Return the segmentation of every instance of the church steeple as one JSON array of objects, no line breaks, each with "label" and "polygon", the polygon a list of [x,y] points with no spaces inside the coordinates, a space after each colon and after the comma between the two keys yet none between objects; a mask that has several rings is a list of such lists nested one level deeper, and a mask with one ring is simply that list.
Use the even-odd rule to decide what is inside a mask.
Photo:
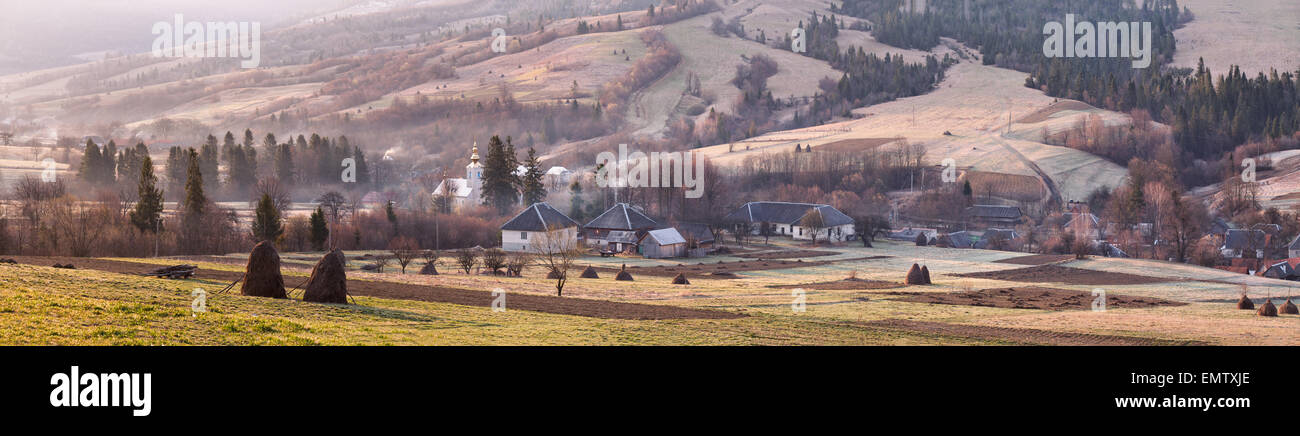
[{"label": "church steeple", "polygon": [[472,164],[477,164],[479,161],[479,156],[478,152],[477,143],[475,142],[472,149],[472,153],[470,158]]}]

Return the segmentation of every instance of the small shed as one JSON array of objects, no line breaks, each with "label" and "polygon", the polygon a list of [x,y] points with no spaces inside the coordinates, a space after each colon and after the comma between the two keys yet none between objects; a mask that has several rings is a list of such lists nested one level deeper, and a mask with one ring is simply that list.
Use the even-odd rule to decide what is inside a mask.
[{"label": "small shed", "polygon": [[668,228],[657,230],[649,231],[641,241],[640,248],[642,256],[648,258],[663,258],[680,257],[685,256],[687,249],[686,239],[674,228]]}]

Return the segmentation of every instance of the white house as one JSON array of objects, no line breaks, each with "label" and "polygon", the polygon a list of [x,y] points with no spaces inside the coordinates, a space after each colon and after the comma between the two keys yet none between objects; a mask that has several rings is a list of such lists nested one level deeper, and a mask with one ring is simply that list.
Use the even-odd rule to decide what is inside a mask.
[{"label": "white house", "polygon": [[577,248],[577,240],[579,224],[545,202],[533,204],[502,225],[501,229],[502,239],[502,248],[507,251],[526,251],[541,252],[548,250],[548,246],[557,247]]},{"label": "white house", "polygon": [[466,167],[466,178],[445,178],[435,189],[432,195],[436,198],[446,195],[449,190],[453,209],[459,209],[465,206],[477,205],[482,203],[482,188],[483,182],[482,177],[483,167],[479,162],[479,157],[476,142],[472,149],[470,163]]},{"label": "white house", "polygon": [[[776,202],[749,202],[726,216],[726,220],[733,223],[745,223],[750,224],[752,234],[761,234],[762,224],[773,226],[772,236],[789,236],[797,240],[812,240],[815,231],[818,241],[843,241],[850,235],[854,234],[854,220],[831,206],[823,204]],[[805,216],[811,221],[821,223],[816,229],[803,226]]]}]

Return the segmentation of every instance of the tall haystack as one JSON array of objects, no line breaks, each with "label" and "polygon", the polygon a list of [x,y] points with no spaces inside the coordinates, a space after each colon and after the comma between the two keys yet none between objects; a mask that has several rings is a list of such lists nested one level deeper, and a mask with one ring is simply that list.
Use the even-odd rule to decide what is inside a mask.
[{"label": "tall haystack", "polygon": [[615,279],[617,281],[634,281],[632,275],[626,271],[626,265],[624,264],[621,268]]},{"label": "tall haystack", "polygon": [[1288,298],[1285,303],[1280,307],[1280,313],[1285,314],[1300,314],[1300,310],[1298,310],[1297,306]]},{"label": "tall haystack", "polygon": [[1264,304],[1260,306],[1256,313],[1260,316],[1269,317],[1274,317],[1278,316],[1278,312],[1276,307],[1269,298]]},{"label": "tall haystack", "polygon": [[923,276],[919,265],[914,263],[909,270],[907,274],[905,284],[910,285],[921,285],[925,284]]},{"label": "tall haystack", "polygon": [[1237,309],[1244,310],[1254,310],[1255,307],[1252,301],[1243,293],[1241,297],[1237,303]]},{"label": "tall haystack", "polygon": [[548,273],[546,278],[550,280],[557,280],[561,278],[561,275],[559,271],[555,269],[551,269]]},{"label": "tall haystack", "polygon": [[281,262],[277,252],[272,243],[264,241],[257,244],[253,249],[249,257],[241,290],[242,295],[275,298],[287,298],[282,275],[280,270]]},{"label": "tall haystack", "polygon": [[346,277],[344,255],[340,250],[334,250],[322,258],[315,266],[305,288],[303,300],[310,302],[347,304]]},{"label": "tall haystack", "polygon": [[928,271],[928,266],[921,266],[921,273],[923,284],[928,285],[932,284],[929,269]]},{"label": "tall haystack", "polygon": [[436,263],[432,262],[428,262],[423,266],[419,272],[420,275],[440,275],[436,269]]},{"label": "tall haystack", "polygon": [[589,265],[583,271],[580,276],[581,278],[598,279],[599,277],[595,269]]},{"label": "tall haystack", "polygon": [[672,280],[672,284],[679,285],[688,285],[691,283],[687,279],[684,273],[680,273]]}]

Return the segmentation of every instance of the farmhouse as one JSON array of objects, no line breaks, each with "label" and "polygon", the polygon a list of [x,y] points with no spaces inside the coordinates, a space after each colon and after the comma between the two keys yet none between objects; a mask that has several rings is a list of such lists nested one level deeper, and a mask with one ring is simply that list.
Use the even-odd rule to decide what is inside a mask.
[{"label": "farmhouse", "polygon": [[[650,230],[660,227],[659,223],[645,214],[640,208],[624,203],[618,203],[585,225],[587,243],[603,248],[611,244],[611,232],[618,231],[629,232],[639,236]],[[620,239],[613,244],[625,244],[626,240]],[[623,247],[617,245],[614,251],[623,251]],[[636,243],[636,239],[632,239],[632,243]]]},{"label": "farmhouse", "polygon": [[432,193],[436,201],[440,197],[450,197],[452,209],[457,209],[482,203],[482,177],[483,167],[479,162],[479,156],[476,142],[471,151],[470,163],[466,167],[466,178],[444,178]]},{"label": "farmhouse", "polygon": [[547,248],[544,244],[557,243],[561,246],[570,247],[576,247],[579,224],[545,202],[534,204],[527,208],[501,226],[502,248],[508,251],[543,251]]},{"label": "farmhouse", "polygon": [[1000,227],[1004,228],[1017,226],[1023,220],[1023,213],[1019,207],[1011,206],[987,205],[977,205],[966,208],[964,215],[970,224],[983,227]]},{"label": "farmhouse", "polygon": [[683,236],[674,228],[667,228],[647,232],[639,244],[639,249],[643,257],[648,258],[660,258],[683,257],[687,255],[687,242]]},{"label": "farmhouse", "polygon": [[833,207],[825,204],[793,203],[785,202],[749,202],[727,215],[724,219],[732,223],[750,224],[752,234],[760,234],[763,225],[771,225],[774,235],[787,235],[797,240],[811,240],[815,235],[818,240],[843,241],[850,235],[854,234],[854,220]]}]

